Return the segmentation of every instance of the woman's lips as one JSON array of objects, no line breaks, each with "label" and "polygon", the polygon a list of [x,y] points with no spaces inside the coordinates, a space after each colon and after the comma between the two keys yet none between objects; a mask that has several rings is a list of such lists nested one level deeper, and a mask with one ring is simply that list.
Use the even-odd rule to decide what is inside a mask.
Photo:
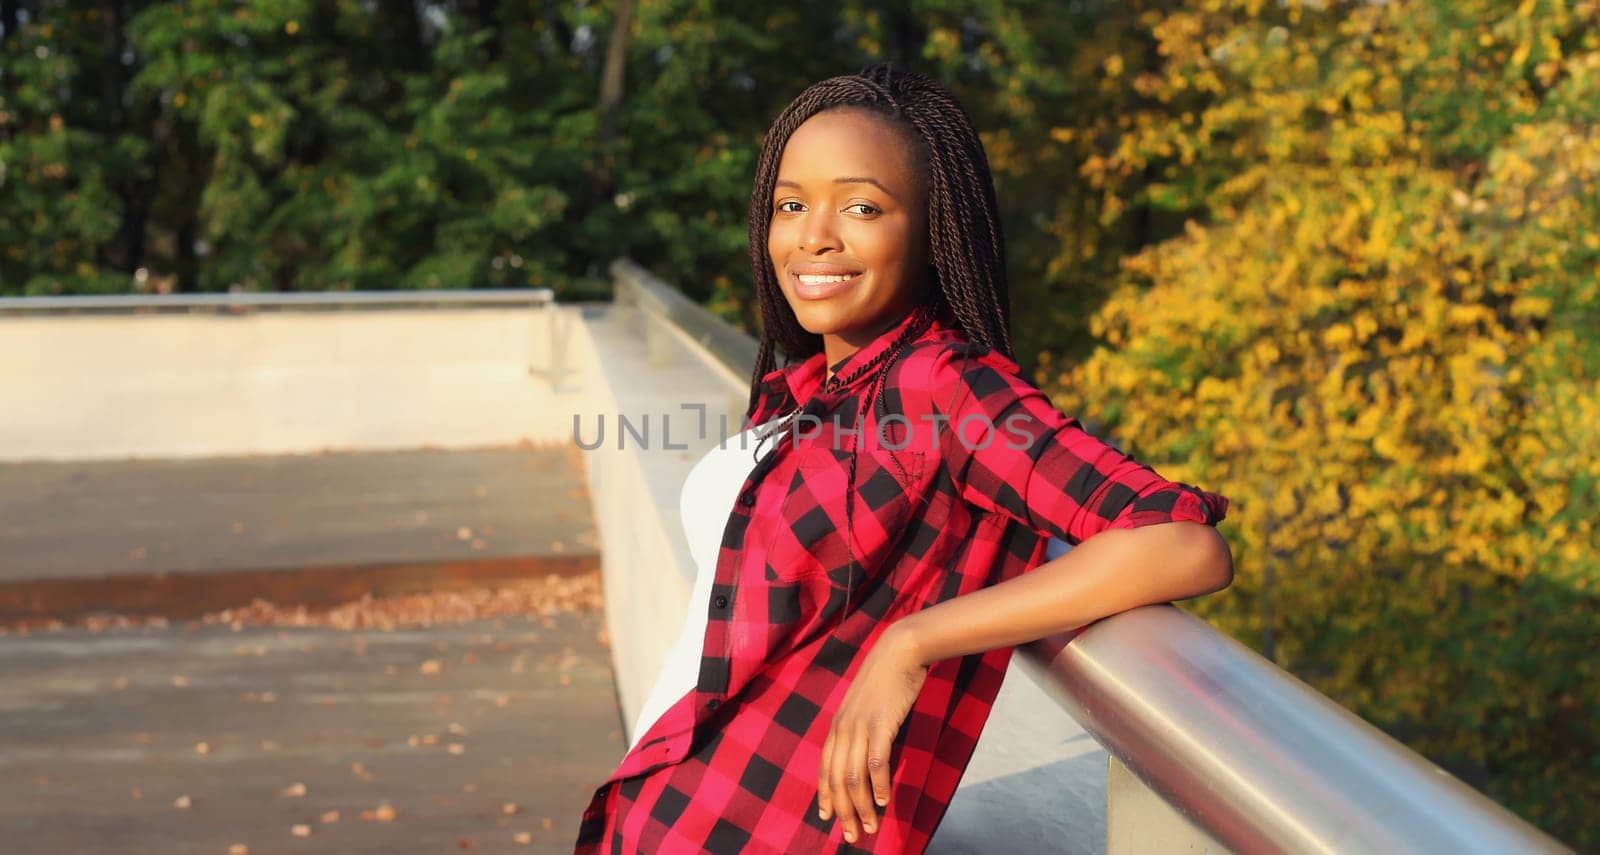
[{"label": "woman's lips", "polygon": [[791,272],[791,280],[794,286],[796,297],[803,300],[820,300],[829,298],[855,285],[862,277],[862,273],[825,274],[797,273]]}]

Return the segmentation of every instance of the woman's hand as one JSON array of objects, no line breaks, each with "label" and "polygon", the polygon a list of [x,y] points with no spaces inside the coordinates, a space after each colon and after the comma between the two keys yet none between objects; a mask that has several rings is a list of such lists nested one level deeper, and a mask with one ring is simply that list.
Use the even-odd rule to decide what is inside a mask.
[{"label": "woman's hand", "polygon": [[891,624],[870,649],[835,713],[821,755],[818,802],[820,817],[825,821],[836,811],[847,841],[854,843],[863,833],[875,833],[878,819],[873,803],[886,806],[890,795],[890,756],[892,743],[922,688],[928,669],[923,665],[909,633]]}]

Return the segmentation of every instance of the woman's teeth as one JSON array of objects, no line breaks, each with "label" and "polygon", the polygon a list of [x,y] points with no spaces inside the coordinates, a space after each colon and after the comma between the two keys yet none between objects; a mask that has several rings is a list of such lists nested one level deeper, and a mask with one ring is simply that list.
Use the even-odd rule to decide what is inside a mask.
[{"label": "woman's teeth", "polygon": [[837,282],[842,282],[854,278],[855,274],[843,275],[819,275],[801,274],[797,277],[802,284],[813,285]]}]

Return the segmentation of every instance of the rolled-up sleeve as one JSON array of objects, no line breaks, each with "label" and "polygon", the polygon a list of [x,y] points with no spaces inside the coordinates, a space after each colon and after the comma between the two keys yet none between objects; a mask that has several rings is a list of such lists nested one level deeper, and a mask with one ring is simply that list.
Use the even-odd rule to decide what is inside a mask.
[{"label": "rolled-up sleeve", "polygon": [[928,387],[934,408],[948,418],[940,445],[959,496],[975,506],[1010,516],[1029,527],[1074,545],[1101,531],[1185,520],[1213,526],[1225,517],[1229,501],[1225,496],[1162,478],[1156,471],[1085,431],[1078,419],[1064,415],[1007,359],[975,344],[947,347],[932,358]]}]

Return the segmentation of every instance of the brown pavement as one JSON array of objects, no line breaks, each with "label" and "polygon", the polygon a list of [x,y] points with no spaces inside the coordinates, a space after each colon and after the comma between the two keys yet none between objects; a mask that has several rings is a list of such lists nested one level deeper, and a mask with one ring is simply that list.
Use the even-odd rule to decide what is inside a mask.
[{"label": "brown pavement", "polygon": [[596,568],[597,539],[577,453],[570,445],[161,460],[0,463],[0,622],[49,617],[71,618],[98,611],[189,617],[262,597],[277,602],[334,603],[372,593],[401,593],[560,573],[584,573]]}]

